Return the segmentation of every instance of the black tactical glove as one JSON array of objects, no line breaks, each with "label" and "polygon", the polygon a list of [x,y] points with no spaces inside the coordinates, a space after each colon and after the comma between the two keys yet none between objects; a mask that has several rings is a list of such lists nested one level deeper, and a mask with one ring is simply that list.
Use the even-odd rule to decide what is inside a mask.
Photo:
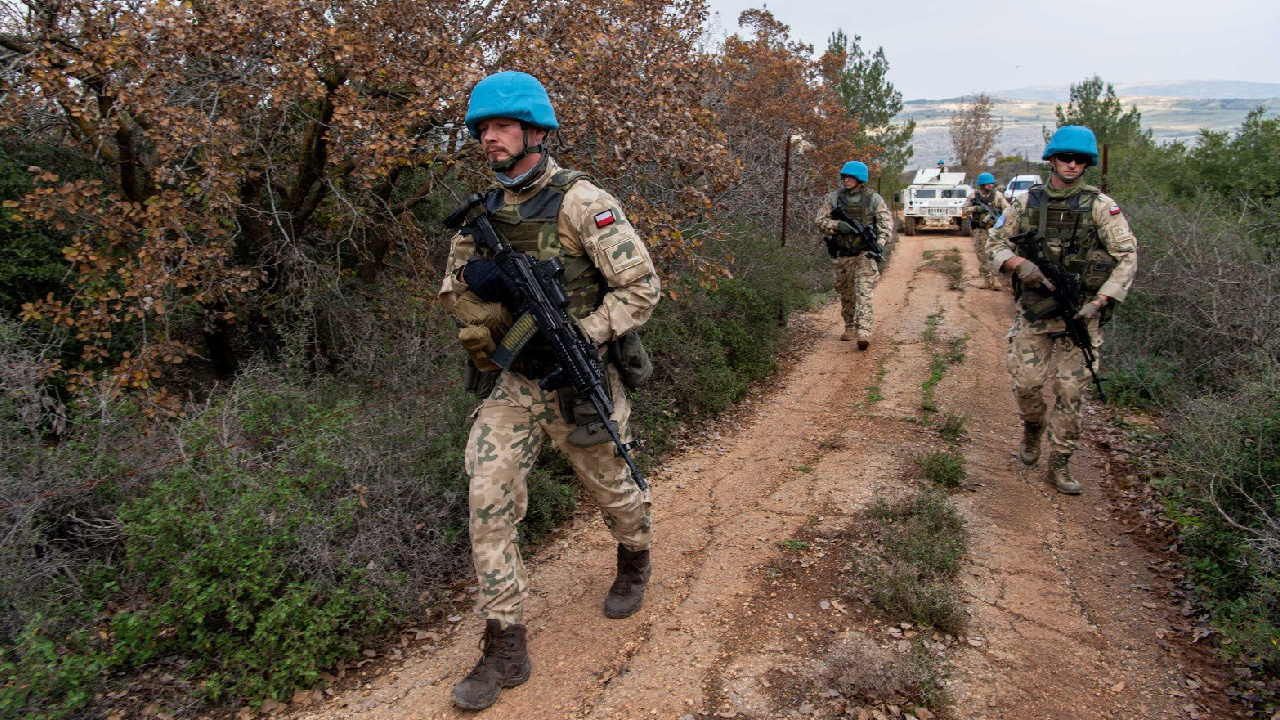
[{"label": "black tactical glove", "polygon": [[838,222],[838,234],[854,234],[855,232],[854,228],[848,223],[842,220]]},{"label": "black tactical glove", "polygon": [[518,293],[512,281],[495,261],[483,258],[473,258],[462,268],[462,279],[475,294],[486,302],[497,302],[514,307],[518,299]]}]

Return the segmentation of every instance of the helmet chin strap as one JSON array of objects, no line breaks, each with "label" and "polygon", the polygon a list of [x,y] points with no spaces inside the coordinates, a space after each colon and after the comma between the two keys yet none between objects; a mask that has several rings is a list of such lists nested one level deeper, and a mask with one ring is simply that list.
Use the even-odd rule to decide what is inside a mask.
[{"label": "helmet chin strap", "polygon": [[494,161],[490,163],[490,168],[496,173],[505,174],[512,169],[524,158],[531,153],[542,153],[545,157],[544,147],[542,143],[531,147],[528,144],[528,127],[522,122],[522,150],[517,154],[505,160]]}]

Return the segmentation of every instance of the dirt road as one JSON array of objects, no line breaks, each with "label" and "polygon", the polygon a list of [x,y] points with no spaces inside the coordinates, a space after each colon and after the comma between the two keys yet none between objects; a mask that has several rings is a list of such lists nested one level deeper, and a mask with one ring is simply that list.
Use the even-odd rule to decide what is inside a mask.
[{"label": "dirt road", "polygon": [[[967,416],[968,439],[959,445],[969,472],[969,488],[952,495],[971,532],[971,549],[960,579],[970,622],[963,637],[936,638],[945,658],[947,706],[919,717],[990,718],[1162,718],[1223,716],[1200,693],[1215,680],[1186,653],[1186,639],[1173,630],[1177,609],[1161,559],[1142,549],[1104,490],[1106,458],[1086,448],[1073,465],[1086,490],[1080,497],[1060,496],[1042,481],[1043,466],[1027,471],[1014,456],[1020,428],[1002,359],[1013,306],[1008,293],[976,289],[977,266],[966,237],[925,234],[902,239],[876,295],[876,335],[866,353],[837,340],[841,327],[835,305],[795,321],[809,349],[765,391],[652,476],[658,541],[653,550],[654,574],[642,612],[626,621],[607,620],[599,609],[612,578],[613,546],[597,517],[586,513],[532,559],[532,596],[526,610],[534,672],[528,684],[504,692],[484,718],[874,717],[822,685],[836,647],[853,643],[892,650],[904,633],[844,596],[849,561],[836,539],[877,494],[891,494],[920,481],[911,458],[939,440],[921,420],[922,382],[931,373],[926,328],[932,322],[939,340],[967,338],[964,362],[951,366],[932,392],[940,408]],[[465,612],[460,620],[440,623],[438,641],[411,645],[400,662],[298,715],[310,718],[429,718],[462,716],[449,706],[449,690],[474,664],[482,623]],[[962,287],[927,266],[927,258],[950,248],[959,249],[964,271]],[[778,583],[785,542],[802,534],[814,542]]]}]

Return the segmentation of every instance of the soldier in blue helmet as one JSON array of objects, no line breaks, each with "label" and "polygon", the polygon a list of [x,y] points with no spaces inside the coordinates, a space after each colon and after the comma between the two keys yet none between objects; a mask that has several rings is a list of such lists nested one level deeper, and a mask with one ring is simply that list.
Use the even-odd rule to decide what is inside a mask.
[{"label": "soldier in blue helmet", "polygon": [[979,174],[975,182],[975,192],[969,199],[964,212],[971,217],[972,237],[974,250],[978,258],[978,263],[984,287],[993,290],[1000,289],[996,276],[987,259],[986,250],[989,229],[993,226],[1008,204],[1007,200],[996,189],[994,175],[988,171]]},{"label": "soldier in blue helmet", "polygon": [[[1079,278],[1079,319],[1085,320],[1095,349],[1102,344],[1101,324],[1126,297],[1137,269],[1137,242],[1117,202],[1082,180],[1085,170],[1098,162],[1096,136],[1087,127],[1067,125],[1056,130],[1041,156],[1049,163],[1051,174],[1047,184],[1037,184],[1005,210],[991,231],[986,250],[993,269],[1013,276],[1018,314],[1007,336],[1010,343],[1006,361],[1025,429],[1019,455],[1024,464],[1036,465],[1041,453],[1041,436],[1047,428],[1050,454],[1047,478],[1061,493],[1080,494],[1082,485],[1071,476],[1069,462],[1081,436],[1083,393],[1091,378],[1081,351],[1063,334],[1064,322],[1045,301],[1053,287],[1035,263],[1019,254],[1019,249],[1009,238],[1031,228],[1040,253]],[[1041,391],[1051,376],[1056,399],[1050,410]]]},{"label": "soldier in blue helmet", "polygon": [[[649,575],[652,522],[650,492],[637,488],[589,399],[576,397],[571,386],[547,392],[538,383],[557,367],[549,345],[537,338],[525,345],[508,371],[492,362],[517,309],[510,279],[469,234],[454,236],[439,299],[460,324],[459,338],[469,355],[469,387],[481,398],[465,451],[465,468],[469,476],[470,540],[480,588],[475,609],[486,621],[482,656],[471,673],[454,687],[451,701],[460,708],[478,710],[492,705],[501,690],[523,684],[532,673],[522,612],[529,582],[521,557],[517,529],[529,504],[526,479],[545,440],[550,439],[566,456],[601,509],[606,525],[616,541],[617,574],[605,597],[603,613],[610,618],[626,618],[640,609]],[[612,419],[622,439],[630,439],[629,402],[624,389],[642,382],[647,359],[634,331],[645,323],[659,299],[660,283],[651,256],[616,199],[587,175],[560,167],[547,151],[547,135],[560,126],[544,86],[529,74],[507,71],[483,78],[472,91],[465,122],[471,136],[480,142],[496,182],[484,199],[494,228],[512,248],[543,260],[558,257],[563,263],[568,312],[588,339],[595,341],[614,408]]]},{"label": "soldier in blue helmet", "polygon": [[831,218],[832,211],[837,208],[863,225],[874,228],[879,244],[887,250],[892,238],[892,217],[886,202],[866,185],[869,175],[867,164],[858,161],[844,163],[840,171],[842,189],[831,192],[825,198],[815,218],[819,230],[825,237],[828,251],[832,258],[836,276],[835,288],[841,300],[841,313],[845,328],[839,340],[856,342],[859,350],[866,350],[871,339],[873,320],[873,296],[880,276],[879,263],[868,254],[868,249],[849,223]]}]

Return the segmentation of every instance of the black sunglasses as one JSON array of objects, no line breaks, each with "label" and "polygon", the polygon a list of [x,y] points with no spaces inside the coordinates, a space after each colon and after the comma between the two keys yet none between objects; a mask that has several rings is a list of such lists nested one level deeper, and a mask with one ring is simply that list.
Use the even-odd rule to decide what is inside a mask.
[{"label": "black sunglasses", "polygon": [[1055,153],[1053,157],[1064,163],[1072,163],[1084,165],[1089,165],[1092,161],[1092,156],[1084,153]]}]

